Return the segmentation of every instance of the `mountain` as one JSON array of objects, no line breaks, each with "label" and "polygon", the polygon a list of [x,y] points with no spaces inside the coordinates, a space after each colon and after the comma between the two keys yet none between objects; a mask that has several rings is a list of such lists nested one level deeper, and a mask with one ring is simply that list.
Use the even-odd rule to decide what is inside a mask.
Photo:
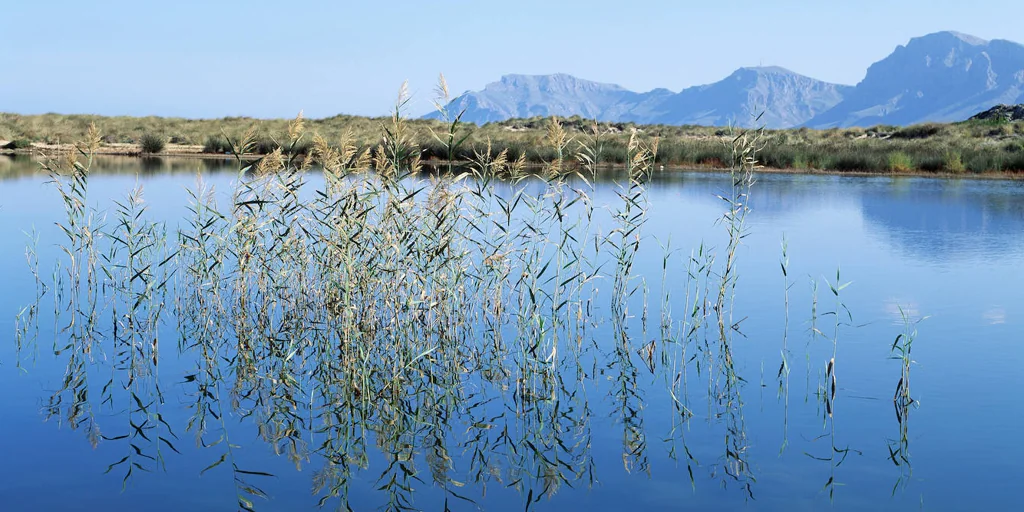
[{"label": "mountain", "polygon": [[906,125],[927,122],[961,121],[996,104],[1014,104],[1024,101],[1024,46],[1005,40],[988,41],[956,32],[940,32],[912,39],[907,45],[897,47],[892,54],[869,67],[865,77],[838,105],[806,122],[807,126],[818,128],[877,125],[881,124]]},{"label": "mountain", "polygon": [[[741,68],[722,80],[711,84],[687,88],[677,93],[664,88],[638,94],[617,85],[588,81],[564,74],[544,75],[507,75],[479,91],[467,92],[453,100],[449,107],[454,111],[465,109],[464,121],[480,123],[537,116],[579,116],[606,121],[672,124],[763,126],[774,129],[801,126],[821,128],[959,121],[999,104],[1024,103],[1024,45],[1004,40],[989,41],[956,32],[940,32],[914,38],[868,68],[865,78],[855,86],[840,85],[817,80],[779,67]],[[753,115],[763,112],[763,116],[755,124]]]},{"label": "mountain", "polygon": [[[607,121],[615,121],[627,119],[635,112],[643,112],[652,104],[656,105],[672,93],[664,88],[644,93],[637,93],[613,84],[607,84],[580,79],[566,74],[548,75],[504,75],[500,81],[487,84],[482,91],[464,93],[449,104],[449,110],[453,112],[464,110],[463,120],[480,124],[514,118],[524,118],[536,116],[570,116],[575,115]],[[435,112],[424,117],[437,119],[440,115]]]},{"label": "mountain", "polygon": [[[771,128],[787,128],[800,125],[840,103],[852,87],[825,82],[801,75],[780,67],[755,67],[739,69],[726,78],[713,84],[688,88],[667,99],[658,107],[663,113],[645,122],[677,125],[688,124],[721,126],[730,124],[744,126],[764,125]],[[755,120],[763,111],[760,120]]]},{"label": "mountain", "polygon": [[[799,125],[840,102],[843,94],[850,87],[823,82],[777,67],[742,68],[723,80],[713,84],[688,88],[679,93],[662,88],[643,93],[634,92],[617,85],[588,81],[565,74],[543,75],[507,75],[477,92],[467,92],[451,101],[448,108],[453,112],[464,110],[463,120],[480,124],[508,119],[538,116],[579,116],[604,121],[676,124],[724,125],[731,124],[753,126],[756,113],[766,111],[760,122],[774,128],[785,128]],[[437,119],[440,115],[435,112],[424,117]]]}]

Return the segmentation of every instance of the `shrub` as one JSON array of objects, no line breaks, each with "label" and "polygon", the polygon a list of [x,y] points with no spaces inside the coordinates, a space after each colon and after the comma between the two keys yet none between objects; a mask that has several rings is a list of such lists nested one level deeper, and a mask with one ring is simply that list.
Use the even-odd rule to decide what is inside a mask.
[{"label": "shrub", "polygon": [[992,171],[999,172],[1002,168],[1000,159],[991,154],[977,153],[967,159],[965,167],[973,173],[980,173]]},{"label": "shrub", "polygon": [[871,127],[866,130],[866,133],[886,134],[895,132],[899,130],[899,127],[894,125],[884,125],[880,124]]},{"label": "shrub", "polygon": [[1003,162],[1003,166],[1001,170],[1012,171],[1021,172],[1019,171],[1024,171],[1024,153],[1016,153],[1008,158]]},{"label": "shrub", "polygon": [[[888,168],[887,153],[858,144],[840,143],[833,143],[818,148],[813,152],[808,152],[808,161],[813,167],[817,162],[822,169],[837,171],[865,171],[884,172]],[[816,161],[812,161],[812,156]]]},{"label": "shrub", "polygon": [[311,153],[313,149],[313,144],[311,140],[301,140],[293,146],[290,145],[284,148],[283,149],[285,154],[290,155],[307,155]]},{"label": "shrub", "polygon": [[706,143],[701,143],[694,152],[693,159],[695,164],[713,166],[720,166],[729,165],[732,159],[731,149],[726,148],[724,144]]},{"label": "shrub", "polygon": [[441,143],[435,140],[431,140],[421,144],[421,157],[423,160],[436,159],[444,160],[447,156],[447,150]]},{"label": "shrub", "polygon": [[150,133],[144,133],[140,140],[140,148],[142,153],[149,154],[159,153],[164,150],[166,143],[165,139],[158,135]]},{"label": "shrub", "polygon": [[1009,141],[1002,145],[1002,149],[1009,153],[1014,153],[1021,152],[1024,148],[1024,143],[1014,140],[1016,141]]},{"label": "shrub", "polygon": [[954,151],[948,151],[944,154],[943,163],[943,167],[947,172],[956,173],[962,173],[965,169],[960,152]]},{"label": "shrub", "polygon": [[944,158],[942,157],[931,155],[921,157],[918,161],[917,166],[920,170],[928,172],[939,172],[943,170],[944,166]]},{"label": "shrub", "polygon": [[828,163],[827,168],[836,171],[866,171],[879,170],[884,167],[873,161],[868,155],[855,153],[839,154],[832,158]]},{"label": "shrub", "polygon": [[657,158],[658,162],[662,164],[693,164],[692,151],[692,145],[682,141],[673,141],[667,140],[659,146]]},{"label": "shrub", "polygon": [[609,141],[605,143],[602,153],[602,161],[606,163],[621,164],[625,164],[627,159],[627,148],[625,144],[617,141]]},{"label": "shrub", "polygon": [[9,142],[0,149],[13,150],[23,149],[31,147],[31,142],[27,140],[23,139],[16,139]]},{"label": "shrub", "polygon": [[891,172],[908,172],[913,169],[913,161],[909,155],[901,151],[897,151],[889,154],[888,156],[887,169]]},{"label": "shrub", "polygon": [[916,139],[927,138],[946,133],[947,127],[944,125],[933,123],[926,123],[902,128],[892,133],[891,137],[899,139]]},{"label": "shrub", "polygon": [[231,149],[229,143],[223,137],[211,136],[206,139],[203,149],[203,153],[222,154],[229,153]]},{"label": "shrub", "polygon": [[828,168],[829,159],[828,154],[826,151],[816,149],[814,150],[803,152],[802,158],[806,161],[806,167],[809,169],[824,169]]},{"label": "shrub", "polygon": [[762,152],[757,155],[759,162],[766,167],[780,169],[789,169],[794,167],[795,153],[792,148],[785,148],[777,146],[769,145]]},{"label": "shrub", "polygon": [[808,169],[810,166],[808,161],[805,156],[801,155],[797,155],[793,157],[792,168],[797,169]]},{"label": "shrub", "polygon": [[508,157],[510,161],[515,161],[521,158],[526,159],[528,155],[530,144],[522,141],[516,141],[507,145],[509,150]]},{"label": "shrub", "polygon": [[[535,147],[530,148],[526,155],[527,160],[532,163],[542,163],[555,161],[557,158],[557,152],[552,148],[545,146]],[[608,162],[612,157],[608,147],[606,147],[604,157]]]},{"label": "shrub", "polygon": [[1014,134],[1014,129],[1012,125],[1005,123],[994,126],[986,132],[986,136],[991,137],[999,137],[1010,136]]},{"label": "shrub", "polygon": [[254,152],[258,154],[264,155],[269,154],[276,150],[279,146],[277,142],[269,138],[261,138],[255,145]]}]

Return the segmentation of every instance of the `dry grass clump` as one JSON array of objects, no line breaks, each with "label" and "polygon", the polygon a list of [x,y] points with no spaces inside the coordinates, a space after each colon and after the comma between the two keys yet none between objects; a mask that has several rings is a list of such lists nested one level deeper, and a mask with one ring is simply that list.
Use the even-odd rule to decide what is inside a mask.
[{"label": "dry grass clump", "polygon": [[140,151],[144,154],[156,154],[162,152],[166,146],[166,140],[161,136],[151,133],[146,133],[142,135],[139,143]]}]

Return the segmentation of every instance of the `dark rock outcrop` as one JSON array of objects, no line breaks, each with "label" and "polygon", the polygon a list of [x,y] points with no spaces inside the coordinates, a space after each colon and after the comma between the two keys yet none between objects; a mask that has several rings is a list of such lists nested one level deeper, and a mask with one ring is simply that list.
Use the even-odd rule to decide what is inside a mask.
[{"label": "dark rock outcrop", "polygon": [[974,115],[968,120],[997,120],[1001,119],[1007,121],[1013,121],[1024,120],[1024,104],[1010,105],[1005,105],[1001,104]]}]

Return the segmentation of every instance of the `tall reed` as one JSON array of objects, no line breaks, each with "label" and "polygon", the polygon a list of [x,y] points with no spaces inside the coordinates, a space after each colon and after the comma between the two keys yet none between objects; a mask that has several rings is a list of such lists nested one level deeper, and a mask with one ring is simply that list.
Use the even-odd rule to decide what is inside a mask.
[{"label": "tall reed", "polygon": [[[431,135],[448,158],[432,167],[424,165],[416,129],[406,117],[408,94],[403,86],[390,117],[380,120],[372,146],[347,133],[337,137],[309,131],[301,113],[278,135],[255,125],[223,142],[235,159],[236,177],[229,190],[214,190],[198,176],[180,229],[152,221],[140,187],[111,207],[108,222],[97,230],[99,212],[88,207],[88,165],[69,161],[53,176],[66,206],[65,255],[52,288],[65,329],[57,334],[70,361],[64,385],[47,410],[78,425],[95,417],[93,400],[122,412],[123,423],[101,433],[92,425],[91,441],[119,442],[127,456],[109,467],[125,473],[124,486],[186,449],[178,438],[187,432],[206,461],[201,474],[234,488],[237,509],[252,510],[273,491],[270,468],[253,466],[244,436],[255,426],[255,440],[295,468],[312,467],[312,487],[319,504],[346,510],[366,508],[349,494],[369,473],[382,509],[474,507],[490,486],[517,489],[527,509],[567,487],[599,482],[594,414],[610,403],[624,469],[629,473],[650,474],[658,467],[650,458],[665,430],[671,456],[685,464],[694,489],[701,469],[752,498],[755,479],[743,406],[743,379],[734,359],[742,315],[735,309],[740,256],[763,137],[762,130],[742,132],[721,149],[734,157],[723,222],[729,243],[718,251],[704,243],[687,254],[666,243],[661,250],[661,279],[641,275],[638,263],[651,256],[649,183],[659,161],[661,140],[634,130],[623,147],[624,165],[611,205],[598,204],[595,181],[608,164],[611,135],[597,122],[581,133],[556,118],[545,122],[545,166],[528,169],[525,156],[485,143],[467,149],[460,112],[448,112],[447,84],[439,78],[438,107],[446,123]],[[188,418],[182,430],[165,419],[169,377],[160,373],[169,346],[188,362],[188,368],[175,388],[184,391]],[[716,461],[700,465],[686,435],[694,418],[705,420],[724,437]],[[788,376],[789,261],[785,240],[782,257],[786,310],[779,381]],[[107,384],[98,394],[89,391],[90,367],[109,360]],[[707,380],[707,414],[696,407],[692,379]],[[647,410],[651,403],[665,403],[673,414],[662,424]],[[252,149],[269,136],[276,148],[255,160]],[[436,487],[443,503],[423,503],[422,486]],[[455,166],[456,156],[473,150],[469,167]],[[838,322],[827,377],[833,382]],[[645,379],[663,382],[666,389],[650,389]],[[178,344],[166,343],[169,327]]]}]

